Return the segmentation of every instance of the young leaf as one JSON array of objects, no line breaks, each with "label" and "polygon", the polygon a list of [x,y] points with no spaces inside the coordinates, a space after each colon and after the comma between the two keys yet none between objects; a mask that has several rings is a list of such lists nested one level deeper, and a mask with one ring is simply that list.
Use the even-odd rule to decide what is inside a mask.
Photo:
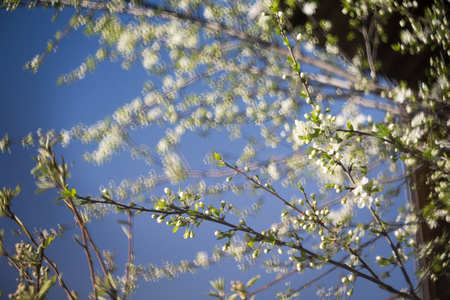
[{"label": "young leaf", "polygon": [[246,287],[249,288],[260,278],[260,275],[256,275],[256,276],[252,278],[247,282]]},{"label": "young leaf", "polygon": [[52,241],[53,241],[55,237],[54,236],[50,236],[46,238],[45,239],[43,243],[44,248],[47,248]]},{"label": "young leaf", "polygon": [[50,288],[54,286],[56,282],[57,276],[54,276],[45,281],[45,282],[41,287],[38,294],[38,299],[45,299],[46,294],[47,294],[50,289]]},{"label": "young leaf", "polygon": [[198,216],[196,215],[200,214],[200,212],[193,210],[188,210],[187,213],[188,215],[193,216]]},{"label": "young leaf", "polygon": [[215,153],[214,154],[214,158],[219,161],[222,161],[222,159],[220,155],[221,154]]}]

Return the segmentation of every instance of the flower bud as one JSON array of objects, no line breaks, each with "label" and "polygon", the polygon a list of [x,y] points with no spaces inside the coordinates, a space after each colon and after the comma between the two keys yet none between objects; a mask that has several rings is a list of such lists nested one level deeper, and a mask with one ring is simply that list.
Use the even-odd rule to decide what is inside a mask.
[{"label": "flower bud", "polygon": [[167,186],[164,190],[164,192],[168,195],[172,194],[171,193],[171,191]]}]

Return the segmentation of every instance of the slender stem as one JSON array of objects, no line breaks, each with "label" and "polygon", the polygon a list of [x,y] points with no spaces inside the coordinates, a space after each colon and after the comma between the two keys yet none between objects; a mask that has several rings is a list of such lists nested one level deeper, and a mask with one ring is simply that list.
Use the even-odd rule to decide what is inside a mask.
[{"label": "slender stem", "polygon": [[[98,249],[92,239],[89,232],[83,219],[80,215],[72,198],[73,197],[67,197],[66,200],[67,205],[74,215],[82,233],[83,247],[87,258],[90,275],[93,288],[94,298],[96,299],[98,298],[96,285],[95,274],[93,264],[93,260],[89,250],[88,244],[92,244],[91,245],[96,255],[102,269],[104,275],[107,275],[106,267]],[[50,158],[49,167],[56,172],[59,176],[59,180],[52,177],[51,178],[56,186],[62,191],[65,191],[66,186],[65,181],[67,175],[64,166],[61,169],[56,159],[54,153],[51,149],[51,146],[45,147],[48,152]]]},{"label": "slender stem", "polygon": [[72,198],[68,198],[69,206],[70,209],[74,214],[76,218],[78,224],[79,224],[82,235],[82,239],[83,241],[82,246],[84,250],[85,254],[87,258],[91,281],[92,286],[94,295],[94,299],[98,299],[97,292],[97,290],[95,282],[95,274],[93,266],[93,260],[89,250],[86,232],[83,221],[78,213],[74,204]]},{"label": "slender stem", "polygon": [[414,288],[407,272],[403,264],[402,259],[398,251],[398,247],[394,245],[387,232],[385,231],[384,226],[378,215],[373,209],[372,207],[368,207],[372,215],[379,226],[381,227],[383,236],[385,237],[388,243],[393,251],[397,261],[397,263],[401,270],[405,279],[407,282],[410,292],[413,297],[413,299],[419,299],[416,294],[415,296]]},{"label": "slender stem", "polygon": [[247,295],[246,297],[248,298],[261,292],[269,288],[273,285],[299,272],[294,268],[293,270],[274,280],[262,287],[248,294]]},{"label": "slender stem", "polygon": [[[71,299],[75,300],[71,293],[67,287],[63,279],[62,280],[62,275],[58,270],[55,263],[53,262],[43,253],[42,256],[58,277],[60,286],[64,289],[69,299]],[[15,223],[19,225],[19,226],[25,233],[34,246],[38,249],[39,245],[25,226],[19,218],[13,213],[9,210],[8,212],[10,216],[10,217]]]},{"label": "slender stem", "polygon": [[131,211],[127,210],[126,209],[126,213],[128,217],[128,236],[127,234],[128,242],[128,258],[125,273],[126,271],[125,278],[125,295],[129,294],[128,293],[130,277],[130,272],[131,264],[132,264],[134,260],[133,239],[133,215]]}]

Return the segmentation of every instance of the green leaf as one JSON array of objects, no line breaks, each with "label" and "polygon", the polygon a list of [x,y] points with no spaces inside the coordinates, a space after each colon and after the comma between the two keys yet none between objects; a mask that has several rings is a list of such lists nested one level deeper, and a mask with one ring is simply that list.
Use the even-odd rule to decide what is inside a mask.
[{"label": "green leaf", "polygon": [[122,229],[127,237],[130,238],[131,236],[131,235],[127,227],[123,225],[122,226],[121,225]]},{"label": "green leaf", "polygon": [[277,13],[278,12],[279,0],[275,0],[271,3],[273,4],[269,7],[270,9],[273,13]]},{"label": "green leaf", "polygon": [[83,243],[80,242],[77,236],[73,236],[73,238],[77,244],[84,248],[85,247]]},{"label": "green leaf", "polygon": [[20,192],[21,188],[20,184],[18,184],[14,190],[12,192],[12,197],[16,197]]},{"label": "green leaf", "polygon": [[392,49],[397,52],[400,51],[401,47],[400,44],[394,44],[390,46],[392,47]]},{"label": "green leaf", "polygon": [[354,130],[353,125],[349,122],[348,121],[347,128],[352,131]]},{"label": "green leaf", "polygon": [[217,240],[220,240],[228,237],[228,238],[230,237],[225,234],[222,235],[217,238]]},{"label": "green leaf", "polygon": [[389,260],[385,259],[384,259],[378,264],[382,267],[383,267],[387,266],[391,264]]},{"label": "green leaf", "polygon": [[249,248],[252,248],[256,241],[254,240],[250,240],[248,243]]},{"label": "green leaf", "polygon": [[247,282],[246,287],[249,288],[260,278],[260,275],[256,275],[256,276],[252,278]]},{"label": "green leaf", "polygon": [[46,248],[47,248],[52,241],[53,241],[55,237],[54,236],[50,236],[50,237],[44,239],[43,245],[45,249]]},{"label": "green leaf", "polygon": [[377,229],[375,228],[374,228],[370,228],[371,233],[377,234],[381,232]]},{"label": "green leaf", "polygon": [[231,295],[228,299],[229,300],[233,300],[238,299],[236,298],[240,295],[236,294]]},{"label": "green leaf", "polygon": [[222,161],[222,159],[220,155],[221,154],[215,153],[214,154],[214,158],[217,160]]},{"label": "green leaf", "polygon": [[306,99],[308,96],[305,90],[303,88],[299,94],[300,97],[304,99]]},{"label": "green leaf", "polygon": [[220,218],[220,214],[219,210],[216,209],[218,208],[212,207],[210,210],[211,212],[215,217]]},{"label": "green leaf", "polygon": [[116,220],[114,221],[120,224],[127,225],[130,223],[128,221],[122,220]]},{"label": "green leaf", "polygon": [[281,31],[280,33],[279,29],[275,28],[275,32],[276,32],[278,36],[281,36]]},{"label": "green leaf", "polygon": [[112,200],[112,199],[104,195],[102,195],[101,198],[108,202],[111,202]]},{"label": "green leaf", "polygon": [[50,288],[54,286],[56,282],[57,276],[53,276],[46,281],[45,282],[41,287],[38,294],[38,299],[45,299],[45,296],[48,292]]},{"label": "green leaf", "polygon": [[192,210],[189,209],[187,212],[188,215],[192,216],[196,216],[201,213],[197,212],[199,211]]}]

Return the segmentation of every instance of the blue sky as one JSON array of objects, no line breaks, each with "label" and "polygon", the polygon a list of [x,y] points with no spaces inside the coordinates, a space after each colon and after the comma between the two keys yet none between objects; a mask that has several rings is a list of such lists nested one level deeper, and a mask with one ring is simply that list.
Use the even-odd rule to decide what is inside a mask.
[{"label": "blue sky", "polygon": [[[147,75],[139,64],[127,72],[121,68],[120,63],[104,63],[95,73],[72,85],[56,86],[58,76],[75,68],[90,54],[94,53],[98,44],[97,40],[84,37],[81,32],[75,31],[61,43],[57,52],[49,55],[36,75],[22,69],[25,63],[45,49],[47,41],[66,24],[71,13],[63,12],[55,23],[51,23],[52,11],[39,9],[29,11],[22,9],[12,12],[0,11],[0,91],[0,102],[2,106],[0,113],[0,135],[7,133],[12,138],[19,138],[40,128],[47,130],[52,128],[56,130],[69,129],[81,122],[89,125],[110,115],[119,107],[142,94],[142,86]],[[53,205],[57,194],[50,191],[38,196],[34,196],[35,184],[30,172],[34,165],[31,155],[36,155],[35,148],[25,149],[17,142],[12,148],[12,153],[0,155],[0,182],[3,187],[14,187],[20,182],[22,191],[12,204],[13,210],[29,227],[42,229],[55,228],[57,224],[69,224],[73,218],[62,206]],[[136,250],[137,262],[144,264],[151,262],[157,264],[167,260],[177,263],[182,259],[193,260],[198,250],[212,251],[215,240],[213,233],[217,228],[205,229],[201,228],[196,234],[199,238],[188,240],[182,239],[182,233],[172,234],[171,229],[141,215],[136,218]],[[135,178],[141,173],[145,173],[142,161],[138,162],[122,157],[100,167],[85,163],[82,158],[82,154],[93,147],[74,142],[67,148],[57,147],[58,154],[63,154],[67,161],[75,161],[70,182],[80,194],[99,194],[99,186],[108,184],[112,180],[119,182],[123,178]],[[252,272],[243,274],[236,272],[235,263],[200,271],[197,275],[184,275],[175,280],[162,280],[157,283],[141,282],[141,287],[133,299],[148,299],[150,293],[152,299],[178,299],[186,296],[188,290],[189,297],[200,299],[210,290],[209,281],[228,274],[234,274],[227,280],[236,279],[246,281],[253,276]],[[81,299],[85,299],[91,288],[85,256],[70,236],[79,232],[75,229],[68,232],[64,238],[55,240],[48,250],[48,256],[55,260],[63,273],[69,288],[77,291]],[[118,253],[118,266],[126,261],[126,239],[119,224],[112,222],[98,222],[89,226],[100,249],[115,249]],[[7,265],[6,260],[2,258],[0,264],[0,291],[7,295],[15,290],[15,271]],[[65,298],[63,290],[56,286],[50,295],[50,299]],[[0,226],[6,229],[17,229],[10,220],[0,219]],[[152,139],[161,134],[151,133]],[[123,215],[114,218],[126,219]],[[15,237],[18,241],[24,237]]]},{"label": "blue sky", "polygon": [[[139,64],[125,72],[118,63],[103,63],[95,73],[72,85],[56,86],[58,76],[75,68],[90,54],[94,53],[98,44],[97,40],[84,37],[81,32],[75,31],[61,43],[57,52],[49,55],[36,75],[23,70],[24,63],[45,49],[47,41],[52,38],[58,29],[62,29],[70,16],[70,12],[62,12],[57,22],[51,23],[52,11],[39,9],[29,11],[21,9],[14,12],[0,11],[0,135],[7,133],[12,138],[19,138],[38,129],[69,129],[79,123],[92,124],[113,113],[117,108],[142,94],[142,84],[148,76]],[[74,218],[62,207],[53,204],[58,195],[49,191],[39,196],[34,196],[35,184],[30,172],[34,165],[31,156],[36,154],[35,148],[25,149],[18,143],[12,147],[12,154],[0,154],[0,186],[13,187],[20,183],[23,191],[11,207],[29,228],[48,228],[70,223]],[[193,260],[197,251],[204,250],[210,252],[215,243],[214,230],[221,229],[213,226],[202,226],[196,233],[196,239],[183,240],[182,233],[172,234],[172,228],[158,224],[147,215],[142,214],[136,217],[136,262],[144,264],[148,262],[159,264],[164,260],[177,262],[183,259]],[[123,178],[134,178],[149,171],[142,161],[132,161],[124,155],[99,168],[83,161],[82,154],[93,147],[74,142],[67,148],[57,147],[57,153],[76,163],[69,183],[81,195],[99,195],[99,186],[106,185],[112,180],[118,182]],[[241,280],[245,282],[256,274],[257,269],[246,273],[238,271],[235,263],[230,260],[193,275],[183,275],[174,281],[162,280],[157,283],[141,282],[139,291],[133,299],[203,299],[210,288],[208,281],[224,276],[228,285],[230,280]],[[85,257],[81,249],[76,245],[71,236],[79,232],[74,228],[62,239],[56,239],[48,250],[48,256],[55,260],[62,271],[69,288],[77,290],[81,299],[86,299],[91,287]],[[125,219],[124,215],[109,217],[108,222],[97,222],[89,226],[100,249],[117,249],[119,267],[126,261],[126,239],[119,224],[110,221],[114,219]],[[196,154],[195,158],[199,164],[207,151],[219,147],[231,150],[232,144],[221,144],[218,135],[207,141],[199,139],[188,141],[188,156]],[[0,290],[6,295],[15,290],[15,271],[7,266],[5,259],[0,258]],[[363,283],[357,292],[366,299],[379,299],[384,293],[365,295]],[[296,280],[305,282],[313,277],[307,272],[301,277],[291,278],[292,288],[298,286]],[[60,299],[66,297],[60,288],[55,288],[50,295],[49,299]],[[151,129],[143,139],[156,140],[162,133]],[[10,220],[0,219],[0,226],[6,229],[15,228]],[[271,273],[254,287],[260,287],[276,277]],[[260,294],[257,299],[274,299],[273,293],[269,291]],[[316,294],[313,287],[310,293],[305,293],[304,298]],[[332,282],[339,280],[335,275],[328,279]],[[162,193],[163,186],[159,186],[155,193]],[[277,205],[274,216],[278,216],[280,211]],[[14,237],[11,241],[24,239],[22,237]],[[283,289],[284,284],[280,284],[279,289]]]}]

